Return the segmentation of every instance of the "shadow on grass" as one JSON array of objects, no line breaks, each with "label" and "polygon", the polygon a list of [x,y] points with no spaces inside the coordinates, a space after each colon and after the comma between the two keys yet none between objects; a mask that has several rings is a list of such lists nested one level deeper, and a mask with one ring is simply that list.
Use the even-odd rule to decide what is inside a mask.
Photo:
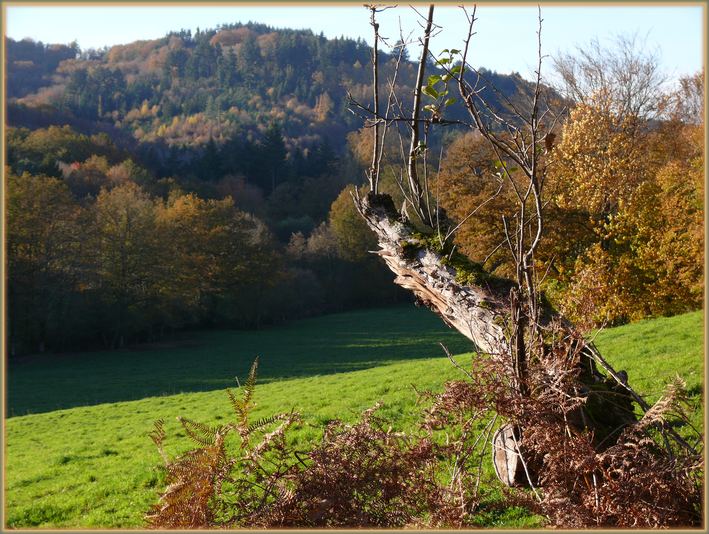
[{"label": "shadow on grass", "polygon": [[36,356],[8,363],[7,392],[7,415],[13,416],[102,403],[124,401],[177,393],[222,389],[236,386],[235,376],[244,379],[253,360],[260,357],[259,380],[263,382],[360,370],[399,361],[444,356],[438,342],[444,343],[453,353],[470,351],[472,345],[458,333],[448,328],[430,311],[407,306],[402,307],[342,313],[294,322],[284,326],[258,331],[241,331],[227,330],[194,332],[182,335],[173,340],[123,350]]}]

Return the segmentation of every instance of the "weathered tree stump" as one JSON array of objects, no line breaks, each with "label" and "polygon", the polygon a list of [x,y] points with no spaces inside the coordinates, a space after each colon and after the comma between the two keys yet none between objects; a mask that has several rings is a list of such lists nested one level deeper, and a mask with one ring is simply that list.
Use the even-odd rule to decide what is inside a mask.
[{"label": "weathered tree stump", "polygon": [[493,465],[497,476],[500,481],[507,486],[512,487],[528,487],[530,482],[525,467],[521,453],[518,448],[521,440],[521,434],[519,428],[510,424],[506,424],[499,428],[495,433],[492,439],[492,455]]},{"label": "weathered tree stump", "polygon": [[[396,277],[395,283],[413,292],[417,299],[439,315],[447,325],[457,330],[474,343],[476,350],[489,355],[510,377],[516,374],[509,330],[512,322],[509,294],[512,283],[505,284],[481,276],[480,283],[471,283],[470,277],[459,277],[458,268],[446,257],[433,250],[408,221],[402,218],[395,208],[389,196],[370,193],[363,198],[354,198],[357,209],[378,238],[379,254]],[[585,406],[572,416],[570,423],[580,430],[591,432],[594,437],[594,443],[600,447],[610,446],[622,428],[635,421],[633,401],[643,402],[628,386],[624,376],[619,376],[600,356],[593,346],[579,339],[581,354],[579,379],[582,385],[580,395],[589,397]],[[526,472],[517,448],[522,432],[506,425],[500,429],[493,440],[493,455],[497,476],[507,485],[528,485],[530,476],[534,482],[534,474]],[[555,322],[572,335],[574,326],[552,310],[546,310],[542,319],[544,324]],[[598,362],[610,376],[605,376],[596,367]]]}]

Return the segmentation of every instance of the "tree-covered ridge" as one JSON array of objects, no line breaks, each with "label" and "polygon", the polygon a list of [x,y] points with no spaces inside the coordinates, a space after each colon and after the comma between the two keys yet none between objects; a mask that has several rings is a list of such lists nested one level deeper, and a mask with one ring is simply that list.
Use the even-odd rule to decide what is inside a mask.
[{"label": "tree-covered ridge", "polygon": [[[194,33],[187,30],[171,33],[160,39],[115,46],[108,49],[79,52],[75,46],[59,61],[49,61],[55,46],[7,39],[8,63],[13,66],[28,60],[43,66],[42,83],[16,84],[7,94],[12,100],[30,107],[49,106],[74,118],[109,123],[132,134],[136,140],[169,147],[206,146],[212,138],[219,145],[238,136],[253,140],[260,138],[270,122],[278,123],[283,130],[288,151],[305,150],[326,139],[335,140],[337,152],[344,147],[344,134],[361,126],[361,118],[347,111],[347,94],[367,105],[371,100],[371,49],[364,41],[345,38],[328,39],[309,30],[274,29],[264,25],[237,23]],[[518,75],[503,76],[488,71],[485,75],[501,89],[501,96],[489,91],[488,100],[499,106],[503,97],[514,99],[529,90],[529,84]],[[403,96],[413,87],[416,71],[415,62],[403,61],[398,72],[399,90]],[[393,75],[397,54],[379,52],[382,80]]]},{"label": "tree-covered ridge", "polygon": [[[264,125],[276,120],[288,134],[289,147],[306,147],[319,137],[343,138],[344,129],[353,129],[358,123],[354,116],[345,114],[345,87],[357,94],[364,92],[369,72],[363,67],[370,62],[370,51],[365,42],[346,39],[328,40],[309,31],[282,30],[274,31],[264,25],[226,25],[217,30],[174,32],[161,39],[116,46],[106,50],[85,52],[76,58],[67,58],[59,65],[49,65],[46,74],[54,74],[53,84],[37,92],[34,86],[8,93],[27,105],[49,104],[60,110],[67,110],[79,118],[111,122],[122,128],[129,129],[138,140],[163,141],[168,145],[206,145],[210,138],[221,143],[237,134],[237,127],[250,127],[252,136],[263,132]],[[8,40],[9,64],[15,64],[25,45]],[[333,117],[346,120],[329,121]]]},{"label": "tree-covered ridge", "polygon": [[18,98],[52,84],[51,76],[62,61],[75,58],[80,51],[76,42],[69,45],[55,44],[45,44],[26,39],[19,42],[6,37],[5,41],[7,58],[6,65],[7,82],[6,93],[8,99]]},{"label": "tree-covered ridge", "polygon": [[[376,243],[352,204],[352,185],[363,184],[373,149],[372,128],[362,128],[363,118],[346,110],[347,92],[366,106],[371,94],[369,48],[361,41],[323,38],[309,31],[275,30],[259,24],[234,25],[194,34],[185,31],[100,51],[8,40],[8,71],[25,68],[10,92],[6,137],[10,343],[16,352],[126,343],[152,338],[176,328],[210,325],[245,327],[328,311],[383,304],[403,297],[389,286],[389,274],[371,253]],[[701,150],[703,73],[682,80],[682,89],[672,94],[653,93],[666,111],[654,119],[624,119],[591,99],[559,117],[556,139],[545,140],[545,156],[551,164],[545,201],[548,231],[534,258],[552,266],[543,268],[546,296],[577,321],[621,323],[647,316],[676,313],[700,307],[703,288],[703,155]],[[502,163],[478,135],[449,126],[429,141],[427,167],[441,189],[434,195],[458,228],[455,247],[496,276],[510,276],[510,264],[503,259],[505,230],[501,215],[514,216],[512,189],[504,187],[494,198]],[[136,208],[136,225],[123,253],[140,255],[124,264],[147,269],[112,282],[105,246],[114,237],[103,237],[99,214],[113,219]],[[395,180],[400,141],[392,132],[385,140],[380,187],[403,212],[403,195]],[[532,86],[517,76],[500,76],[484,70],[483,81],[494,97],[523,100]],[[409,91],[416,72],[412,62],[400,65],[401,92]],[[395,58],[380,53],[381,78],[391,75]],[[262,270],[250,257],[260,257],[272,271]],[[456,118],[455,105],[446,109],[446,118]],[[268,283],[254,294],[260,276]],[[233,268],[218,267],[227,257]],[[246,255],[230,255],[240,246]]]}]

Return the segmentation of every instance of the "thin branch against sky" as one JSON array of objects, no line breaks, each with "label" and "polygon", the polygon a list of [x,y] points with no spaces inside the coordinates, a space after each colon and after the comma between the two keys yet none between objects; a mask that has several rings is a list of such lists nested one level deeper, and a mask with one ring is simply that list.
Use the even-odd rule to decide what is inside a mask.
[{"label": "thin branch against sky", "polygon": [[[322,6],[246,5],[199,6],[181,5],[71,6],[14,4],[6,7],[6,33],[14,39],[30,38],[47,43],[68,43],[76,40],[83,49],[124,44],[137,40],[160,38],[170,31],[206,29],[237,22],[260,22],[278,28],[307,28],[331,38],[342,36],[371,41],[367,12],[360,4]],[[647,35],[647,45],[659,52],[663,69],[671,78],[691,74],[703,67],[703,3],[697,2],[693,5],[650,5],[542,6],[543,24],[543,44],[546,53],[552,54],[585,44],[593,38],[604,40],[622,34]],[[471,61],[473,65],[505,73],[516,72],[530,78],[534,69],[534,51],[536,44],[536,6],[492,6],[482,3],[478,8],[479,23]],[[431,42],[434,53],[446,48],[460,48],[465,31],[465,18],[456,6],[447,5],[437,7],[436,22],[446,29]],[[403,6],[396,10],[389,10],[381,14],[382,35],[389,33],[395,43],[399,33],[399,19],[404,28],[416,29],[417,15],[411,8]]]}]

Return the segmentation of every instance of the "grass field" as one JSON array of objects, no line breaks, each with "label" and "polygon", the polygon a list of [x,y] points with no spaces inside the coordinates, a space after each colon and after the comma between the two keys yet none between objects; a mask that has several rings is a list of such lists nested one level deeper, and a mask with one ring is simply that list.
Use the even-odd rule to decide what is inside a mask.
[{"label": "grass field", "polygon": [[447,328],[432,312],[413,307],[360,311],[330,315],[261,331],[207,331],[185,334],[169,342],[122,350],[29,357],[13,365],[9,372],[8,401],[10,416],[52,411],[58,409],[189,392],[208,391],[234,386],[234,376],[245,377],[256,355],[260,357],[259,381],[263,384],[272,381],[361,370],[395,362],[443,355],[439,342],[444,342],[453,353],[469,351],[470,343],[455,331]]},{"label": "grass field", "polygon": [[[10,366],[8,382],[9,418],[6,422],[5,522],[9,527],[119,528],[141,527],[143,515],[161,488],[160,458],[147,436],[156,418],[166,419],[167,452],[177,453],[190,446],[174,417],[180,415],[211,424],[230,417],[230,407],[223,389],[234,385],[233,376],[244,377],[254,357],[260,356],[260,384],[256,391],[257,417],[296,408],[306,423],[297,429],[292,439],[303,442],[317,437],[321,424],[331,419],[354,420],[361,411],[380,399],[386,404],[381,413],[405,429],[415,422],[413,383],[418,389],[440,388],[445,381],[461,376],[442,355],[437,343],[442,340],[455,354],[468,350],[469,344],[428,312],[410,307],[340,314],[297,322],[285,327],[257,332],[218,331],[194,333],[168,345],[132,350],[34,358]],[[632,383],[654,401],[668,379],[678,372],[685,378],[699,408],[703,379],[703,315],[699,312],[672,318],[655,320],[601,332],[595,343],[616,368],[627,369]],[[519,509],[497,510],[498,492],[491,483],[480,518],[481,526],[503,528],[534,526],[538,521]],[[469,361],[470,356],[460,356],[460,362]]]}]

